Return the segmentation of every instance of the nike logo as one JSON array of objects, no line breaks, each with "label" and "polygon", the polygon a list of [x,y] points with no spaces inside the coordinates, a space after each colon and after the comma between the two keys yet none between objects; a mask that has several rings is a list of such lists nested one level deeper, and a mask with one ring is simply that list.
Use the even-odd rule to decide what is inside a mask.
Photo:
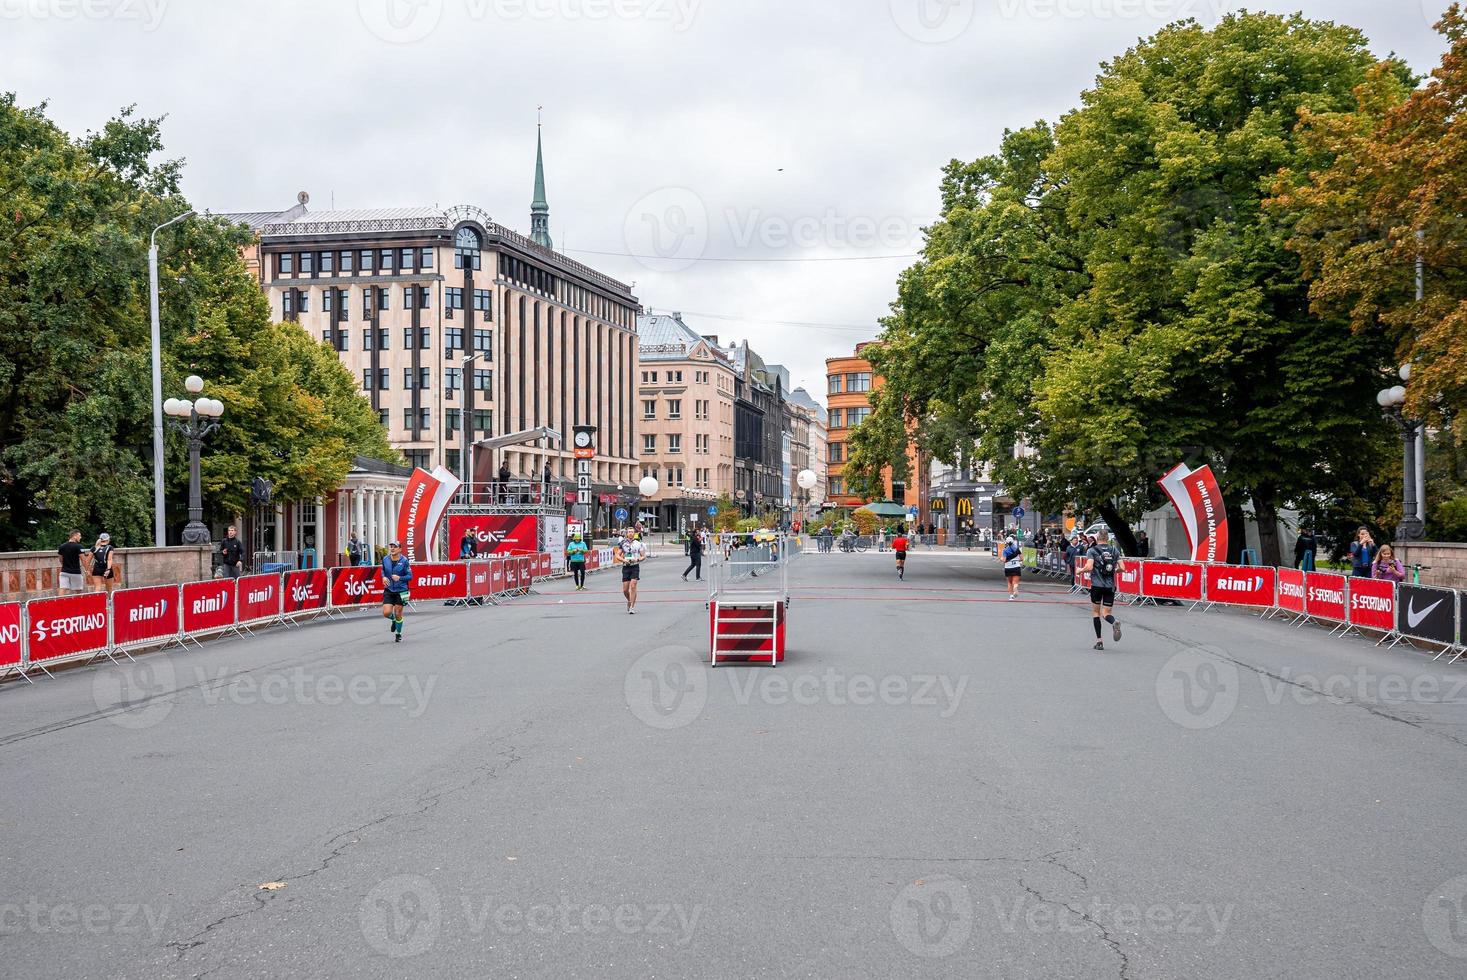
[{"label": "nike logo", "polygon": [[1408,603],[1407,618],[1407,622],[1408,628],[1414,629],[1438,606],[1447,601],[1445,598],[1437,601],[1426,607],[1419,612],[1414,609],[1414,598]]}]

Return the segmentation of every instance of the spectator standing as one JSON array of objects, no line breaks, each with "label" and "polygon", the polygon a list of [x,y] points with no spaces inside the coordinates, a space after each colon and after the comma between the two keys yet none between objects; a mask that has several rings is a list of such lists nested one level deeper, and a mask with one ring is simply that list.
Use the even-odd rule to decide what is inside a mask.
[{"label": "spectator standing", "polygon": [[90,551],[91,574],[104,591],[111,592],[116,584],[116,578],[114,560],[114,550],[109,533],[103,531]]},{"label": "spectator standing", "polygon": [[576,591],[585,590],[586,561],[589,549],[580,531],[575,531],[566,547],[566,558],[573,577]]},{"label": "spectator standing", "polygon": [[1355,577],[1370,577],[1372,564],[1375,558],[1376,546],[1367,528],[1361,526],[1357,531],[1356,540],[1351,543],[1349,551],[1351,559],[1352,570],[1351,574]]},{"label": "spectator standing", "polygon": [[231,524],[227,529],[226,535],[220,546],[220,553],[225,577],[232,578],[239,578],[243,570],[243,545],[237,536],[237,528]]},{"label": "spectator standing", "polygon": [[74,529],[69,532],[67,541],[58,548],[58,554],[60,558],[60,571],[58,583],[58,595],[84,591],[86,587],[82,572],[81,561],[85,549],[81,542],[81,531]]},{"label": "spectator standing", "polygon": [[1294,567],[1301,568],[1306,571],[1313,571],[1315,567],[1315,555],[1317,551],[1317,540],[1311,527],[1303,526],[1296,540],[1294,550]]},{"label": "spectator standing", "polygon": [[1395,558],[1392,546],[1388,544],[1380,547],[1372,566],[1372,577],[1398,583],[1403,582],[1406,576],[1406,570],[1404,564],[1399,560]]},{"label": "spectator standing", "polygon": [[359,566],[365,563],[365,550],[363,544],[355,532],[352,532],[348,542],[347,553],[350,566]]},{"label": "spectator standing", "polygon": [[1149,537],[1145,529],[1138,532],[1136,543],[1137,556],[1141,558],[1150,558],[1150,546]]},{"label": "spectator standing", "polygon": [[508,484],[511,478],[511,473],[506,460],[502,460],[497,473],[498,486],[497,501],[503,503],[508,491]]},{"label": "spectator standing", "polygon": [[477,530],[474,526],[466,529],[460,543],[459,558],[463,560],[472,559],[476,553]]}]

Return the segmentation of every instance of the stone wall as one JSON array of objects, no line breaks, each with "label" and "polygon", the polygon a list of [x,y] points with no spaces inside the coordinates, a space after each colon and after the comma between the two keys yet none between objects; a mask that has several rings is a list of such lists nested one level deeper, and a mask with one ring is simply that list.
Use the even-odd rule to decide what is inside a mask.
[{"label": "stone wall", "polygon": [[[160,548],[120,548],[114,552],[114,561],[118,579],[117,588],[150,586],[208,579],[212,576],[213,546]],[[55,551],[0,553],[0,599],[11,600],[35,598],[55,594],[59,572],[59,559]],[[86,555],[83,555],[83,571],[90,571]]]},{"label": "stone wall", "polygon": [[1392,542],[1392,546],[1398,558],[1408,566],[1418,563],[1429,567],[1421,572],[1421,584],[1467,589],[1467,543],[1419,542],[1408,543]]}]

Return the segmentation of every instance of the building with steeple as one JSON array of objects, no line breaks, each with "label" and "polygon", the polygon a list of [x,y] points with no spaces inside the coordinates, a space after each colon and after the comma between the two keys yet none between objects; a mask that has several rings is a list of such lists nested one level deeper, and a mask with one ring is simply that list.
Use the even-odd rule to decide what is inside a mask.
[{"label": "building with steeple", "polygon": [[513,231],[472,205],[311,211],[303,205],[275,213],[222,215],[250,226],[258,237],[258,276],[276,319],[294,322],[334,349],[356,377],[392,442],[411,465],[428,469],[439,463],[482,484],[505,462],[516,477],[550,474],[574,500],[574,462],[567,438],[559,446],[519,445],[495,452],[473,448],[479,441],[548,425],[566,437],[575,423],[598,426],[592,483],[596,527],[607,527],[616,506],[631,502],[641,470],[635,416],[638,398],[638,301],[628,286],[552,249],[542,156],[538,132],[530,236]]},{"label": "building with steeple", "polygon": [[548,249],[553,249],[553,242],[549,229],[549,210],[545,188],[542,145],[540,127],[537,122],[537,145],[534,184],[534,195],[531,205],[531,240]]}]

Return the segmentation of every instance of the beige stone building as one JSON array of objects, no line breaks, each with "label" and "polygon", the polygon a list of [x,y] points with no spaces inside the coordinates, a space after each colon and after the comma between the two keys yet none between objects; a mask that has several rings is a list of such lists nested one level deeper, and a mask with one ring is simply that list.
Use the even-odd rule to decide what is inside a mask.
[{"label": "beige stone building", "polygon": [[669,315],[644,315],[638,318],[639,368],[637,431],[642,475],[654,476],[660,483],[658,495],[642,500],[641,511],[655,514],[659,528],[674,529],[708,521],[707,509],[719,496],[733,491],[735,370],[716,346],[687,326],[677,312]]},{"label": "beige stone building", "polygon": [[813,489],[805,491],[795,482],[792,487],[792,511],[795,517],[806,520],[817,515],[826,499],[827,476],[826,471],[826,411],[802,386],[794,390],[787,400],[793,420],[792,443],[792,470],[797,481],[798,473],[807,468],[816,474],[817,481]]},{"label": "beige stone building", "polygon": [[540,475],[546,462],[567,491],[575,477],[568,438],[573,423],[599,427],[592,479],[599,512],[629,498],[641,473],[636,426],[638,361],[636,328],[639,305],[627,286],[553,250],[538,154],[531,238],[516,233],[473,206],[310,212],[303,204],[276,215],[234,216],[258,229],[260,278],[276,318],[298,322],[311,335],[335,347],[410,464],[427,468],[440,464],[459,474],[465,425],[471,442],[548,425],[565,437],[559,448],[542,444],[470,453],[475,483],[489,480],[503,459],[515,476]]}]

